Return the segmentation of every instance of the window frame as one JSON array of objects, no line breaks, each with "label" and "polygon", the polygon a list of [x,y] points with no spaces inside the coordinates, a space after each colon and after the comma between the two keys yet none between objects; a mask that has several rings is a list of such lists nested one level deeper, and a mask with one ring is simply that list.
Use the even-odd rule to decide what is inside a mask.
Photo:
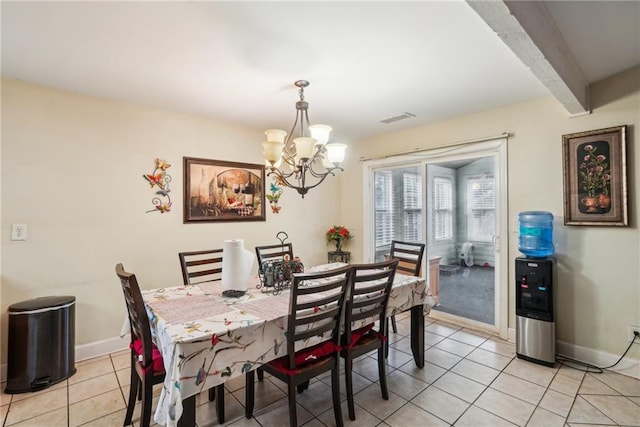
[{"label": "window frame", "polygon": [[[466,207],[467,229],[467,240],[482,243],[492,243],[495,233],[496,198],[495,189],[495,181],[494,176],[473,175],[466,178],[466,186],[465,190],[467,194],[467,198],[468,202]],[[482,186],[487,183],[491,184],[493,188],[490,191],[494,192],[491,197],[492,201],[491,206],[474,203],[478,200],[478,196],[474,194],[473,187],[476,183]],[[478,227],[480,223],[486,224],[490,224],[492,228],[486,233],[481,232],[482,227]],[[482,212],[482,217],[478,221],[475,213]],[[482,189],[479,191],[486,191]]]}]

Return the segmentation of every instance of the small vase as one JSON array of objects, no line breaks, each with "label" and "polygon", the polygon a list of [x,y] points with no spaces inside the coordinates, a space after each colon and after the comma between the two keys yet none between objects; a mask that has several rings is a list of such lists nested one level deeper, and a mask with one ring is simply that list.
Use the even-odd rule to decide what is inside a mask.
[{"label": "small vase", "polygon": [[611,197],[608,195],[604,194],[600,194],[599,196],[598,194],[598,204],[601,209],[609,209],[611,202]]},{"label": "small vase", "polygon": [[583,205],[587,208],[587,213],[593,213],[598,212],[598,197],[590,196],[586,196],[588,197],[584,197],[581,201]]},{"label": "small vase", "polygon": [[342,252],[342,240],[335,240],[336,244],[336,251],[338,252]]}]

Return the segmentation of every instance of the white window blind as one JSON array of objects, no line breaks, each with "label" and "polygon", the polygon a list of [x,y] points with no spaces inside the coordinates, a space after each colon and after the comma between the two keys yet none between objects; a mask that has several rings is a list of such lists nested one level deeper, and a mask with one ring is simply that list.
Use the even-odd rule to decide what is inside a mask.
[{"label": "white window blind", "polygon": [[453,186],[452,179],[448,177],[435,176],[433,180],[433,207],[433,237],[435,241],[440,241],[452,239],[453,235]]},{"label": "white window blind", "polygon": [[422,237],[422,183],[421,176],[416,173],[405,172],[403,175],[404,209],[403,228],[403,240],[411,242],[421,241]]},{"label": "white window blind", "polygon": [[469,240],[484,242],[491,242],[495,231],[495,186],[493,176],[488,177],[473,177],[468,179],[467,191],[468,207],[467,213],[468,236]]},{"label": "white window blind", "polygon": [[392,175],[391,171],[380,171],[374,173],[374,182],[375,188],[374,192],[375,204],[375,248],[379,248],[390,245],[393,237],[393,221],[392,214],[393,208]]}]

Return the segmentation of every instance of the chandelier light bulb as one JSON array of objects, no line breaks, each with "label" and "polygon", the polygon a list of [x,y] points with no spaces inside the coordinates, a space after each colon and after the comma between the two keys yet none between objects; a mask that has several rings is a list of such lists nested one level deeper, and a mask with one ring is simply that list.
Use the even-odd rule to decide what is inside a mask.
[{"label": "chandelier light bulb", "polygon": [[324,146],[327,152],[327,157],[330,163],[337,165],[343,162],[347,145],[339,143],[331,143]]},{"label": "chandelier light bulb", "polygon": [[281,160],[282,154],[282,150],[284,143],[276,141],[269,141],[269,140],[262,143],[263,149],[263,154],[265,159],[272,167],[278,167],[274,165]]},{"label": "chandelier light bulb", "polygon": [[[267,160],[265,160],[265,167],[270,168],[278,168],[281,166],[282,162],[282,158],[276,162],[273,164],[272,164]],[[264,153],[263,154],[264,156]]]},{"label": "chandelier light bulb", "polygon": [[322,124],[315,124],[308,127],[311,137],[315,139],[320,145],[324,146],[328,142],[330,133],[333,130],[330,126]]},{"label": "chandelier light bulb", "polygon": [[294,143],[296,148],[296,158],[306,160],[312,158],[314,151],[314,147],[317,142],[314,138],[306,137],[300,137],[294,139]]},{"label": "chandelier light bulb", "polygon": [[278,142],[284,144],[287,133],[286,131],[278,129],[269,129],[264,132],[266,136],[268,141]]}]

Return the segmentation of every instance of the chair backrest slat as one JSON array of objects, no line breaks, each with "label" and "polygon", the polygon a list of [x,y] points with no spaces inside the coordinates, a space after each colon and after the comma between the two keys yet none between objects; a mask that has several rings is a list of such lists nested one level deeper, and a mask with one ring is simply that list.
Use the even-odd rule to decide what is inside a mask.
[{"label": "chair backrest slat", "polygon": [[305,302],[299,302],[298,306],[298,310],[311,309],[318,306],[326,306],[333,303],[337,302],[336,296],[328,296],[326,297],[320,297],[311,301]]},{"label": "chair backrest slat", "polygon": [[352,265],[353,271],[352,283],[350,287],[350,295],[346,302],[344,344],[349,345],[351,341],[351,335],[352,329],[357,329],[364,326],[361,321],[367,318],[367,323],[372,323],[378,319],[382,331],[386,322],[386,311],[396,271],[399,262],[396,258],[376,263]]},{"label": "chair backrest slat", "polygon": [[182,252],[178,253],[181,267],[184,285],[191,285],[204,282],[221,280],[222,274],[223,249],[204,250],[198,251]]},{"label": "chair backrest slat", "polygon": [[295,369],[295,354],[296,342],[302,341],[315,336],[324,335],[330,332],[328,339],[332,340],[334,344],[339,345],[340,339],[340,323],[344,309],[344,304],[348,287],[351,281],[352,271],[351,266],[347,266],[328,271],[308,273],[294,273],[290,294],[289,313],[287,319],[287,348],[289,360],[289,369]]},{"label": "chair backrest slat", "polygon": [[[375,296],[370,296],[365,299],[354,299],[351,306],[355,309],[366,307],[370,305],[374,305],[379,304],[383,302],[385,297],[384,293],[379,294],[381,295]],[[356,297],[358,296],[353,296]]]},{"label": "chair backrest slat", "polygon": [[122,264],[120,263],[115,266],[116,273],[120,280],[127,308],[128,316],[131,328],[131,342],[137,339],[141,340],[143,349],[142,354],[143,358],[142,363],[143,367],[148,367],[153,363],[152,358],[152,339],[149,318],[146,311],[143,299],[135,274],[126,272]]},{"label": "chair backrest slat", "polygon": [[256,246],[255,248],[258,264],[258,268],[262,273],[262,264],[267,261],[283,260],[287,254],[290,260],[294,259],[292,244],[290,243],[283,244],[278,244],[262,246]]},{"label": "chair backrest slat", "polygon": [[421,269],[425,248],[425,244],[421,243],[405,242],[392,239],[390,253],[390,258],[400,260],[396,270],[404,272],[414,276],[421,276]]}]

